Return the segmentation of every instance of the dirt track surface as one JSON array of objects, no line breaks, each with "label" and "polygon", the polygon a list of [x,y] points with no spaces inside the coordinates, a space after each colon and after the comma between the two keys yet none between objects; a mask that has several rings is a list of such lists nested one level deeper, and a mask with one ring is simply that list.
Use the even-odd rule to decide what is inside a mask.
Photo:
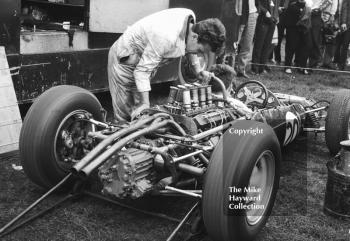
[{"label": "dirt track surface", "polygon": [[[316,137],[311,134],[307,136],[301,136],[292,144],[283,150],[283,160],[282,165],[280,187],[272,215],[256,240],[350,240],[350,220],[343,220],[328,216],[323,213],[323,204],[327,173],[326,162],[331,159],[324,141],[324,135],[320,134]],[[176,223],[147,216],[88,197],[84,197],[73,202],[67,202],[57,209],[7,236],[1,240],[128,240],[132,241],[141,240],[149,241],[165,240],[175,227]],[[27,179],[22,171],[17,171],[12,168],[12,164],[21,165],[17,155],[7,157],[0,157],[0,226],[3,225],[43,194],[45,192],[33,184]],[[311,76],[295,75],[289,76],[277,71],[273,74],[261,76],[254,79],[260,80],[274,92],[279,92],[293,94],[320,99],[330,99],[337,90],[350,87],[349,75],[343,75],[315,73]],[[137,201],[133,204],[144,209],[165,213],[170,216],[179,218],[183,216],[191,206],[193,200],[182,198],[158,198],[152,197]],[[163,95],[162,99],[154,96],[153,100],[160,102],[164,99],[163,87],[154,87],[153,96]],[[55,194],[46,201],[42,203],[41,207],[45,207],[61,198],[64,194]],[[175,240],[184,240],[189,230],[184,227]],[[110,107],[108,95],[101,97],[103,104]],[[203,240],[210,241],[209,237]]]}]

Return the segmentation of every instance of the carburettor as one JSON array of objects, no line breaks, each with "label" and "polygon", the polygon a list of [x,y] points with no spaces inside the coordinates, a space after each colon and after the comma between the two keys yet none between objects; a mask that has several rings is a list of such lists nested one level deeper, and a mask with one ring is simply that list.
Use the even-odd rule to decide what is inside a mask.
[{"label": "carburettor", "polygon": [[[213,98],[211,85],[207,85],[203,86],[199,84],[196,83],[192,84],[187,84],[174,86],[170,87],[170,91],[167,104],[163,106],[176,120],[176,121],[180,123],[194,134],[199,130],[203,131],[228,122],[236,118],[232,111],[228,108],[225,108],[224,103],[219,101],[215,101]],[[197,128],[194,130],[193,126]]]},{"label": "carburettor", "polygon": [[164,106],[170,113],[175,114],[183,114],[190,115],[196,111],[211,107],[213,106],[212,95],[212,90],[210,85],[203,86],[199,84],[195,83],[196,84],[188,84],[173,86],[170,87],[170,91],[168,99],[168,103]]}]

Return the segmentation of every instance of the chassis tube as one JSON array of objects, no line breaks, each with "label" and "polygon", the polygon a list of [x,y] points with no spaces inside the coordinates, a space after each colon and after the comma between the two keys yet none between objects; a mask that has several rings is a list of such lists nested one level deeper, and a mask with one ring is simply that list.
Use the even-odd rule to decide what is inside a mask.
[{"label": "chassis tube", "polygon": [[190,174],[196,176],[203,176],[205,172],[205,169],[196,167],[188,164],[182,163],[180,163],[177,165],[178,169],[182,171]]},{"label": "chassis tube", "polygon": [[192,157],[199,154],[203,153],[203,150],[197,150],[197,151],[187,154],[184,155],[173,159],[173,160],[175,163],[186,159],[190,157]]},{"label": "chassis tube", "polygon": [[211,135],[218,133],[220,131],[222,131],[227,129],[232,125],[232,121],[228,123],[224,124],[204,132],[197,134],[192,137],[185,137],[173,135],[165,134],[156,134],[161,137],[175,140],[185,142],[196,142]]},{"label": "chassis tube", "polygon": [[136,142],[132,142],[130,145],[131,147],[146,151],[151,152],[153,152],[161,155],[170,150],[168,149],[173,149],[179,146],[176,144],[170,144],[165,146],[159,147],[154,147],[150,145],[138,143]]}]

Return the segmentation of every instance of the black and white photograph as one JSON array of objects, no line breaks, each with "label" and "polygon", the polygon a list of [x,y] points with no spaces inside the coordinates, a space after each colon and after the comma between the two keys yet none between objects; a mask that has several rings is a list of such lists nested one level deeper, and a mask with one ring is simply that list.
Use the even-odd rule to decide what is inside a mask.
[{"label": "black and white photograph", "polygon": [[326,241],[350,241],[350,0],[0,0],[0,240],[9,241]]}]

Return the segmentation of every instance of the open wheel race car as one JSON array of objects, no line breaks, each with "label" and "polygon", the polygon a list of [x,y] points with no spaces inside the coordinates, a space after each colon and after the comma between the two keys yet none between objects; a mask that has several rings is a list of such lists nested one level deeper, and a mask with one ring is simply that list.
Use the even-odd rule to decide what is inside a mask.
[{"label": "open wheel race car", "polygon": [[281,147],[289,144],[302,132],[325,132],[326,142],[332,154],[336,154],[340,149],[339,141],[349,139],[350,93],[345,91],[337,94],[330,104],[324,100],[319,102],[301,97],[283,94],[273,93],[259,81],[249,81],[228,92],[220,79],[213,77],[221,89],[221,93],[217,94],[212,93],[211,86],[188,84],[171,87],[168,103],[150,108],[132,122],[116,124],[105,121],[105,112],[96,97],[85,89],[73,86],[59,86],[49,89],[36,100],[25,117],[20,138],[20,156],[25,173],[31,181],[44,188],[51,188],[61,181],[65,181],[65,187],[73,185],[73,180],[87,180],[95,172],[103,187],[102,193],[107,196],[124,199],[137,199],[147,195],[183,195],[199,199],[200,217],[209,236],[216,241],[253,240],[266,222],[273,207],[280,179]]}]

